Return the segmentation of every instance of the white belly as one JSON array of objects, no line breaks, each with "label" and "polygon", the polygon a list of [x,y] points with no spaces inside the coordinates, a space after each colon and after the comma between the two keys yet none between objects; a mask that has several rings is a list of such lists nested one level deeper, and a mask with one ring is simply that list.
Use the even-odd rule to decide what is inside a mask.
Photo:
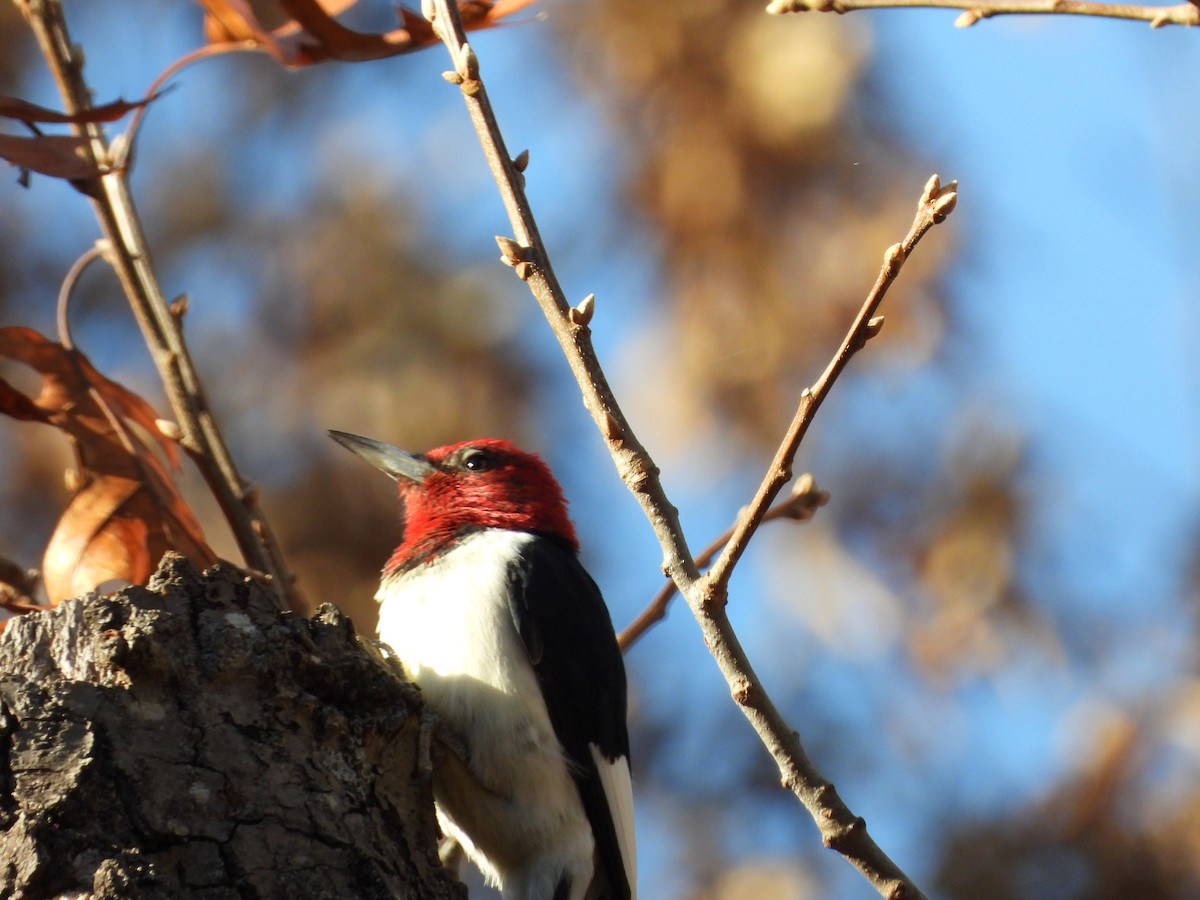
[{"label": "white belly", "polygon": [[434,562],[387,579],[380,589],[379,637],[394,649],[412,679],[420,685],[426,704],[469,751],[463,765],[452,759],[435,771],[434,791],[443,828],[455,837],[492,883],[504,887],[505,897],[551,897],[554,883],[539,891],[540,883],[556,881],[561,871],[572,873],[573,896],[581,896],[592,874],[593,838],[574,783],[566,767],[527,654],[511,616],[506,593],[506,569],[525,543],[537,538],[523,533],[490,529],[471,534]]}]

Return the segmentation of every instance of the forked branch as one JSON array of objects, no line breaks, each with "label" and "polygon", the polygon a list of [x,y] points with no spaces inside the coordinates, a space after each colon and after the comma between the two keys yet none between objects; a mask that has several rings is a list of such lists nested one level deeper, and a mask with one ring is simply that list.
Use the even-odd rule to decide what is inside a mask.
[{"label": "forked branch", "polygon": [[[771,507],[762,517],[762,522],[784,519],[800,522],[810,520],[819,508],[828,502],[829,494],[819,489],[811,475],[806,474],[798,478],[789,497]],[[623,652],[627,652],[649,629],[665,618],[670,602],[678,592],[677,584],[668,580],[646,609],[627,627],[618,636],[618,642]],[[695,561],[698,568],[707,567],[733,536],[735,530],[731,527],[696,556]]]},{"label": "forked branch", "polygon": [[854,355],[882,328],[884,319],[875,315],[887,291],[898,276],[902,266],[923,235],[935,224],[940,223],[953,209],[957,201],[957,182],[943,187],[935,174],[927,184],[909,232],[902,241],[887,250],[877,279],[837,351],[816,383],[802,391],[793,419],[752,502],[741,516],[723,552],[705,576],[704,591],[707,603],[723,605],[731,572],[761,523],[768,507],[780,490],[792,478],[792,464],[801,442],[817,412],[839,376]]},{"label": "forked branch", "polygon": [[[725,613],[724,604],[710,602],[709,581],[702,579],[688,550],[675,509],[664,494],[656,466],[636,438],[619,407],[592,348],[589,326],[595,304],[590,296],[574,308],[568,302],[556,278],[523,189],[523,171],[528,158],[523,152],[515,160],[507,151],[481,78],[479,60],[467,43],[456,6],[446,0],[425,0],[422,8],[449,52],[455,68],[444,76],[459,87],[509,216],[515,238],[498,238],[503,259],[530,288],[546,316],[571,367],[587,407],[609,447],[619,473],[641,505],[664,551],[663,569],[686,600],[734,698],[779,767],[782,784],[800,799],[821,831],[824,844],[847,857],[884,897],[923,900],[924,895],[870,837],[863,821],[846,807],[831,784],[809,762],[798,735],[768,697]],[[949,211],[954,196],[933,185],[923,198],[921,213],[932,223]],[[915,240],[907,241],[890,251],[882,282],[873,293],[880,299]],[[853,348],[830,364],[836,374],[855,349],[880,323],[869,315],[861,326],[857,321],[848,338]],[[748,536],[754,530],[745,526],[746,517],[738,528]]]}]

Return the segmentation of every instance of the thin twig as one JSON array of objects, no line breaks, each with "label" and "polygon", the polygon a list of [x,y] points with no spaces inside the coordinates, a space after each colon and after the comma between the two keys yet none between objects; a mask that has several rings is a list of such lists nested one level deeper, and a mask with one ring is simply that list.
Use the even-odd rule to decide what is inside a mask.
[{"label": "thin twig", "polygon": [[92,262],[105,256],[108,251],[107,241],[99,240],[75,261],[65,276],[58,295],[56,307],[57,312],[56,316],[59,341],[66,350],[74,350],[70,330],[68,311],[69,302],[79,278]]},{"label": "thin twig", "polygon": [[[111,250],[111,261],[156,364],[181,431],[180,444],[197,465],[220,506],[247,565],[268,579],[282,608],[303,606],[299,591],[257,501],[257,491],[247,486],[238,472],[210,409],[178,322],[168,307],[151,264],[149,250],[127,183],[125,169],[114,165],[113,152],[99,123],[74,124],[76,134],[88,140],[88,150],[102,175],[77,187],[89,197]],[[90,91],[82,74],[82,58],[70,40],[59,0],[17,0],[51,69],[68,114],[90,109]]]},{"label": "thin twig", "polygon": [[816,413],[838,377],[853,356],[882,327],[883,319],[875,314],[885,294],[899,274],[905,260],[925,233],[953,210],[957,197],[957,182],[943,188],[935,174],[927,184],[910,229],[903,241],[887,249],[878,277],[838,350],[816,383],[802,392],[796,412],[768,470],[746,512],[741,516],[725,549],[705,576],[707,598],[711,603],[724,604],[728,581],[736,564],[762,520],[766,510],[779,491],[791,478],[791,469],[796,452]]},{"label": "thin twig", "polygon": [[[828,502],[828,493],[818,489],[811,475],[805,474],[798,478],[789,497],[771,507],[762,518],[763,523],[779,519],[789,519],[797,522],[810,520],[815,514],[816,510]],[[667,580],[656,596],[641,614],[618,635],[618,642],[623,652],[627,652],[649,629],[665,618],[670,602],[679,591],[673,581]],[[730,539],[735,530],[731,527],[696,556],[697,568],[705,568]]]},{"label": "thin twig", "polygon": [[707,589],[688,550],[676,512],[663,491],[656,467],[635,437],[614,398],[592,348],[588,324],[594,311],[591,297],[572,309],[555,277],[523,190],[524,153],[519,166],[508,153],[480,78],[478,59],[466,42],[456,6],[446,0],[425,0],[423,8],[450,52],[455,69],[444,76],[460,88],[514,230],[515,239],[498,238],[503,258],[529,286],[546,316],[577,381],[586,406],[607,442],[619,474],[644,510],[664,551],[663,571],[676,584],[700,626],[704,640],[740,708],[779,767],[782,784],[799,798],[819,827],[824,844],[840,853],[859,869],[883,897],[923,900],[924,895],[867,833],[864,822],[847,808],[832,785],[817,772],[807,757],[798,736],[766,694],[721,605],[707,602]]},{"label": "thin twig", "polygon": [[770,15],[809,11],[842,13],[872,9],[919,8],[959,9],[964,11],[955,21],[956,27],[969,27],[983,19],[1005,15],[1072,15],[1148,22],[1152,29],[1172,25],[1200,27],[1200,8],[1191,2],[1170,6],[1147,6],[1090,2],[1086,0],[972,0],[772,0],[765,9]]},{"label": "thin twig", "polygon": [[[237,52],[263,51],[262,47],[255,41],[247,39],[236,43],[211,44],[200,47],[175,60],[155,78],[146,92],[146,97],[155,97],[161,92],[168,81],[185,68],[196,62],[217,56]],[[149,108],[150,104],[137,107],[124,133],[116,157],[114,168],[124,170],[129,163],[140,127]]]}]

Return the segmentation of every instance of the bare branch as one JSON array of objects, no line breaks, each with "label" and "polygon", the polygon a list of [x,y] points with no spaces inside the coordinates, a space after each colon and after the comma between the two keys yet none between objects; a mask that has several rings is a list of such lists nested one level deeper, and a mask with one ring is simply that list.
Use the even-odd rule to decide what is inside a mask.
[{"label": "bare branch", "polygon": [[[151,264],[149,250],[127,183],[125,170],[114,164],[114,155],[100,124],[83,122],[73,125],[76,134],[83,139],[100,175],[78,186],[90,198],[110,249],[110,258],[158,369],[181,431],[181,444],[198,466],[227,519],[247,565],[269,579],[281,608],[301,605],[298,589],[256,500],[256,492],[248,488],[238,472],[209,407],[177,319],[168,307]],[[60,0],[17,3],[29,23],[54,76],[68,114],[77,114],[90,108],[90,91],[82,75],[82,60],[67,31]]]},{"label": "bare branch", "polygon": [[1148,22],[1152,29],[1172,25],[1200,27],[1200,8],[1191,2],[1170,6],[1146,6],[1092,2],[1085,0],[980,0],[772,0],[765,9],[770,15],[807,11],[845,13],[858,10],[908,8],[931,8],[964,10],[954,23],[957,28],[970,27],[983,19],[1005,15],[1072,15]]},{"label": "bare branch", "polygon": [[732,571],[761,522],[768,507],[782,487],[790,480],[795,454],[816,413],[838,377],[852,358],[882,327],[883,319],[875,314],[885,294],[897,277],[904,262],[922,237],[933,225],[941,222],[954,208],[957,197],[957,182],[943,188],[935,174],[927,183],[912,224],[904,240],[887,250],[878,277],[836,353],[816,383],[803,391],[793,419],[755,496],[735,527],[734,532],[721,555],[706,575],[706,594],[709,602],[723,605]]},{"label": "bare branch", "polygon": [[459,86],[516,237],[499,240],[504,259],[529,286],[558,340],[579,385],[584,404],[604,436],[620,476],[641,505],[664,549],[663,571],[678,583],[692,582],[699,576],[686,544],[675,508],[669,503],[660,481],[658,468],[633,433],[601,369],[592,345],[586,299],[574,315],[554,272],[523,189],[522,169],[528,158],[518,164],[508,152],[483,85],[479,78],[478,61],[466,41],[456,5],[437,0],[434,28],[448,48],[456,69],[446,74],[447,80]]},{"label": "bare branch", "polygon": [[[592,348],[588,323],[594,311],[594,303],[581,303],[574,315],[554,274],[523,189],[524,159],[519,167],[507,151],[481,79],[478,58],[467,44],[457,8],[447,0],[425,0],[423,7],[449,51],[455,69],[444,76],[460,88],[516,236],[500,242],[504,260],[529,285],[567,357],[586,406],[605,439],[619,473],[644,510],[664,551],[663,570],[679,589],[700,626],[702,635],[736,702],[778,765],[782,784],[799,798],[820,829],[824,844],[845,856],[884,897],[923,900],[924,894],[872,840],[862,819],[854,815],[809,761],[798,736],[767,695],[720,604],[714,604],[690,554],[675,510],[664,493],[655,464],[635,437],[613,395]],[[878,330],[878,323],[863,323],[862,336]]]},{"label": "bare branch", "polygon": [[[828,502],[829,494],[819,489],[811,475],[807,473],[798,478],[789,497],[770,508],[761,519],[764,523],[780,519],[787,519],[798,522],[811,520],[819,508]],[[618,635],[618,642],[623,652],[627,652],[650,628],[665,618],[670,602],[678,592],[677,587],[673,581],[668,580],[646,609]],[[707,566],[734,534],[731,527],[696,556],[696,563],[699,568]]]}]

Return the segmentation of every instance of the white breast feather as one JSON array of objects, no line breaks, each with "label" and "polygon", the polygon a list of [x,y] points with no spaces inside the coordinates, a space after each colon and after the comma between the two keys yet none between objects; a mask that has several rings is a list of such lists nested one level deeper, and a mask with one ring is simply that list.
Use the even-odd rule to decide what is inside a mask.
[{"label": "white breast feather", "polygon": [[[452,733],[471,745],[467,768],[443,765],[435,775],[435,796],[443,828],[458,839],[492,885],[501,887],[506,898],[550,898],[559,872],[572,873],[572,900],[582,895],[592,877],[594,840],[506,600],[507,567],[533,535],[490,528],[470,535],[441,557],[415,571],[385,579],[376,598],[381,602],[378,636],[395,650],[409,675],[420,685],[426,703]],[[631,830],[622,834],[621,850],[628,866],[631,860],[632,806],[629,798],[623,811],[613,800],[629,790],[628,766],[622,783],[618,774],[611,789],[607,775],[603,783],[621,834],[626,816]],[[604,760],[600,772],[614,768]]]}]

